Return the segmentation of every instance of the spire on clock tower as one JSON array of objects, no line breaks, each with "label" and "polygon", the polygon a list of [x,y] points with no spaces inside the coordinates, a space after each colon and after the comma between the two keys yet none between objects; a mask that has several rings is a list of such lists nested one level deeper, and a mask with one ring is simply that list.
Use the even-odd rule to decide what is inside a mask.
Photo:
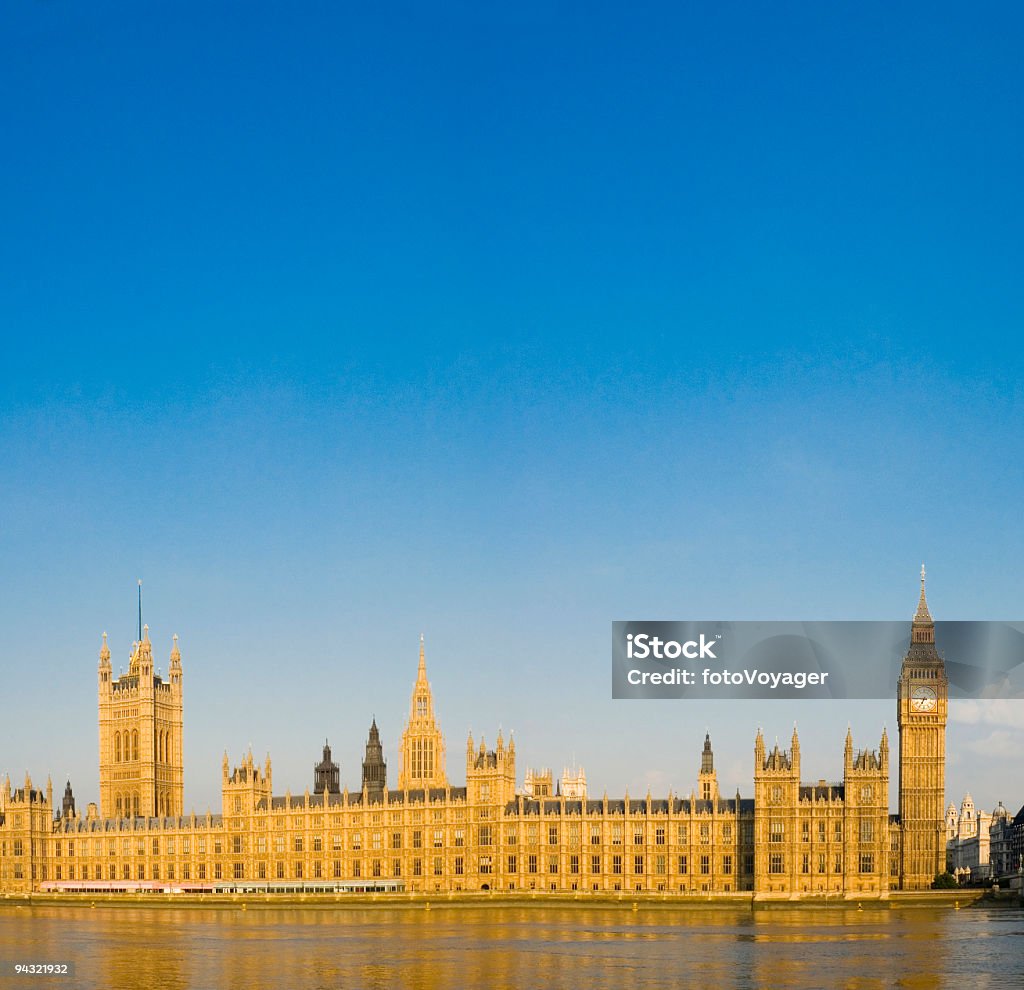
[{"label": "spire on clock tower", "polygon": [[912,643],[934,644],[934,623],[927,604],[925,589],[926,571],[922,563],[920,575],[921,590],[918,604],[912,624]]}]

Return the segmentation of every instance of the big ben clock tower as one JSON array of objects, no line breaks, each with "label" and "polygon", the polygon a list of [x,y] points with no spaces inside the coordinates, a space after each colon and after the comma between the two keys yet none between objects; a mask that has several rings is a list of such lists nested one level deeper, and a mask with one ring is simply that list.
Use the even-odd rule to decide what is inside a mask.
[{"label": "big ben clock tower", "polygon": [[945,731],[948,703],[948,683],[943,660],[936,650],[933,621],[925,598],[925,570],[922,564],[920,598],[913,621],[910,646],[903,661],[897,688],[897,719],[899,731],[899,813],[902,835],[900,869],[900,887],[906,890],[928,889],[937,874],[945,871],[944,808]]}]

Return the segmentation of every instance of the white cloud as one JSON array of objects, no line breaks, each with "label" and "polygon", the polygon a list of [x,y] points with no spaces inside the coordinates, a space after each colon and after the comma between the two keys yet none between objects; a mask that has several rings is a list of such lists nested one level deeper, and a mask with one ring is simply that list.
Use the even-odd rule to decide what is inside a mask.
[{"label": "white cloud", "polygon": [[[644,799],[649,790],[653,798],[664,799],[669,791],[678,792],[678,782],[672,772],[660,767],[646,768],[636,767],[634,772],[624,779],[625,787],[612,785],[607,791],[609,798],[621,798],[626,792],[632,800]],[[594,779],[588,779],[588,798],[599,799],[604,791],[604,786]]]},{"label": "white cloud", "polygon": [[981,756],[991,759],[1006,758],[1019,760],[1024,750],[1024,735],[1018,732],[1001,729],[996,729],[984,738],[970,740],[965,745],[967,749]]},{"label": "white cloud", "polygon": [[985,700],[951,700],[949,711],[951,721],[964,724],[1003,726],[1024,731],[1024,700],[987,699]]},{"label": "white cloud", "polygon": [[643,793],[649,790],[653,796],[663,796],[669,790],[669,776],[664,770],[658,769],[650,769],[645,772],[642,778],[644,786]]},{"label": "white cloud", "polygon": [[741,761],[737,758],[727,762],[724,773],[720,769],[718,775],[719,787],[724,797],[734,796],[735,790],[739,786],[742,795],[752,796],[753,760]]}]

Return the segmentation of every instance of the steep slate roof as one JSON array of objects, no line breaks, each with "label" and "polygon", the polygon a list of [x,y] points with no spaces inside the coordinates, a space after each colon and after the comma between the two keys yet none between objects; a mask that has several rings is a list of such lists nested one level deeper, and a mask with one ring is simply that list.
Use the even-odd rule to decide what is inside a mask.
[{"label": "steep slate roof", "polygon": [[[73,820],[69,819],[60,819],[57,823],[57,831],[65,833],[102,832],[121,832],[144,831],[148,829],[170,829],[190,827],[193,818],[189,816],[158,818],[148,818],[144,817]],[[206,827],[207,816],[196,814],[195,819],[196,827]],[[210,815],[210,826],[219,826],[222,821],[222,814]]]},{"label": "steep slate roof", "polygon": [[[395,790],[388,790],[388,805],[402,806],[407,796],[410,803],[428,803],[444,801],[448,794],[452,800],[466,800],[466,787],[452,787],[447,789],[443,788],[420,789],[407,791]],[[305,807],[305,795],[291,795],[289,806],[287,796],[274,796],[271,800],[271,808],[275,810],[289,809],[297,811]],[[345,797],[343,793],[328,793],[328,807],[340,807],[344,805]],[[354,807],[363,805],[363,791],[348,792],[348,807]],[[316,794],[310,793],[309,798],[309,807],[323,808],[323,793]],[[266,810],[266,799],[261,799],[256,806],[259,810]],[[383,801],[368,801],[368,806],[377,806],[384,807]]]},{"label": "steep slate roof", "polygon": [[[522,814],[540,816],[542,802],[545,815],[558,815],[562,813],[563,801],[556,799],[545,799],[521,798]],[[723,814],[754,814],[754,799],[740,799],[738,809],[736,799],[718,799],[717,812]],[[691,803],[688,799],[672,798],[672,814],[691,814]],[[624,815],[626,811],[626,799],[607,799],[608,814]],[[645,815],[647,811],[647,799],[636,800],[630,799],[628,812],[632,815]],[[670,809],[668,799],[651,799],[651,814],[668,814]],[[583,809],[583,801],[566,798],[564,804],[565,814],[580,815]],[[697,800],[692,803],[694,813],[710,815],[713,811],[713,801]],[[588,814],[602,814],[605,806],[605,800],[586,800],[586,810]],[[505,815],[519,814],[520,798],[506,803]]]}]

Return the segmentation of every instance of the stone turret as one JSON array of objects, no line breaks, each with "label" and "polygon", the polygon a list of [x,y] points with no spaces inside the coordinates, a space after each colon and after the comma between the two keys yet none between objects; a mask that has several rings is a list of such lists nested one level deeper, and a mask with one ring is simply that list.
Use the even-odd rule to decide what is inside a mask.
[{"label": "stone turret", "polygon": [[368,795],[368,799],[372,802],[382,801],[387,787],[387,767],[383,757],[383,751],[378,728],[374,717],[369,731],[362,768],[362,788]]},{"label": "stone turret", "polygon": [[708,801],[716,801],[718,797],[718,788],[717,777],[714,767],[713,752],[709,732],[707,732],[705,738],[701,759],[701,764],[698,779],[698,789],[701,800]]},{"label": "stone turret", "polygon": [[229,772],[228,755],[224,754],[222,766],[222,813],[224,818],[251,815],[259,805],[269,809],[271,798],[270,760],[268,755],[263,771],[255,762],[250,748],[239,765]]},{"label": "stone turret", "polygon": [[500,730],[495,749],[489,751],[482,736],[476,754],[468,744],[466,769],[467,789],[467,804],[478,804],[504,805],[515,797],[515,747],[506,747]]},{"label": "stone turret", "polygon": [[314,765],[314,793],[321,794],[325,792],[331,794],[340,794],[340,769],[338,764],[331,759],[331,748],[325,739],[321,763]]},{"label": "stone turret", "polygon": [[67,780],[62,802],[62,817],[66,819],[74,817],[76,812],[75,801],[70,780]]}]

